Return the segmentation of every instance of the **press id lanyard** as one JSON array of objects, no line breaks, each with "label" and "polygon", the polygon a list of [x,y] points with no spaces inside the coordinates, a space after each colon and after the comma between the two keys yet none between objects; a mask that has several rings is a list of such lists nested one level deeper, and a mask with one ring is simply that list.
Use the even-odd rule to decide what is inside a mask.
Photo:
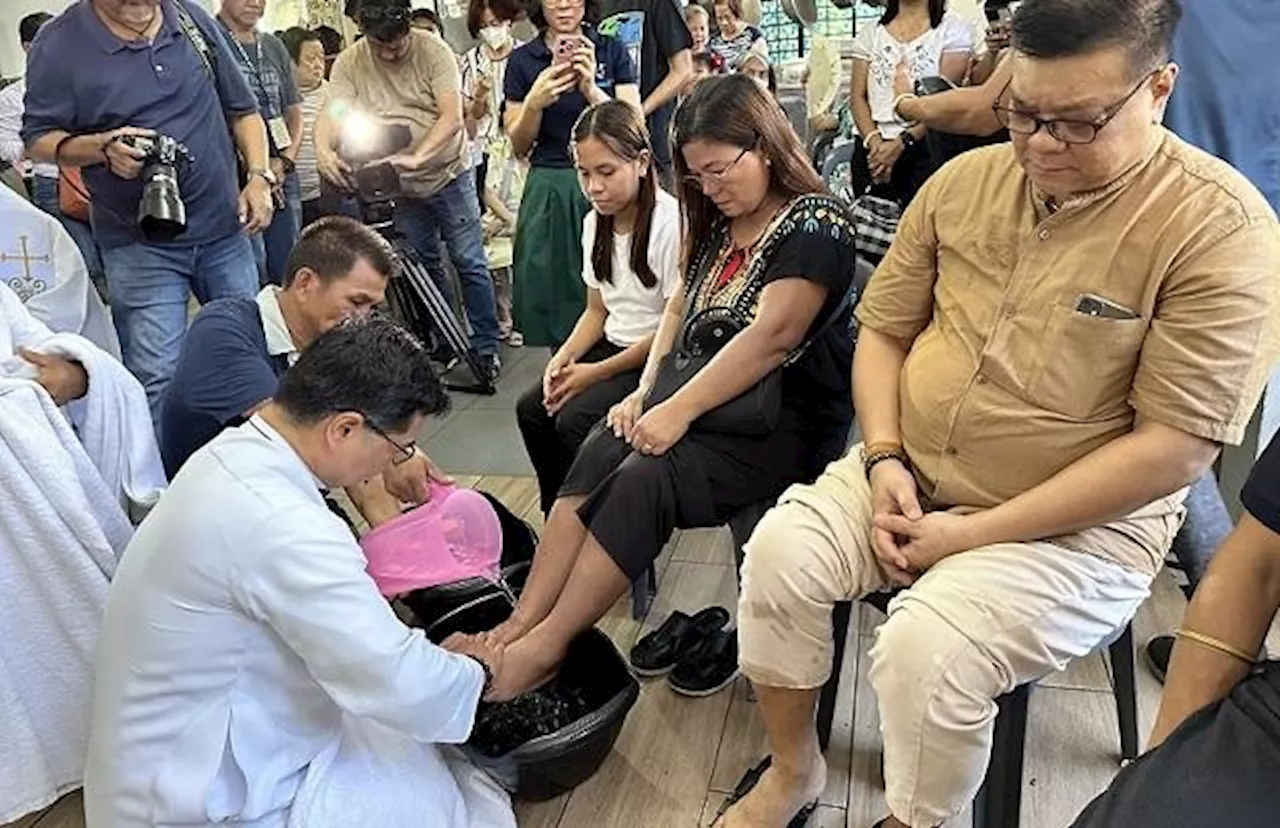
[{"label": "press id lanyard", "polygon": [[292,146],[292,138],[282,114],[275,112],[275,104],[271,101],[261,74],[263,56],[261,36],[255,32],[254,44],[256,62],[250,58],[243,45],[230,29],[223,23],[245,64],[249,69],[258,88],[272,110],[266,124],[273,144],[277,150],[283,150]]}]

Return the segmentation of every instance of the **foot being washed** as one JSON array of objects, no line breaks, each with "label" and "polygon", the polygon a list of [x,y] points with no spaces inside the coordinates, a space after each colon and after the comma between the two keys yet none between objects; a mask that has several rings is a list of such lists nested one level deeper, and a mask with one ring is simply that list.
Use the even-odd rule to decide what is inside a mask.
[{"label": "foot being washed", "polygon": [[484,701],[493,702],[507,701],[543,685],[554,677],[565,655],[564,648],[547,643],[535,632],[521,637],[506,647],[501,667],[495,674],[490,691]]}]

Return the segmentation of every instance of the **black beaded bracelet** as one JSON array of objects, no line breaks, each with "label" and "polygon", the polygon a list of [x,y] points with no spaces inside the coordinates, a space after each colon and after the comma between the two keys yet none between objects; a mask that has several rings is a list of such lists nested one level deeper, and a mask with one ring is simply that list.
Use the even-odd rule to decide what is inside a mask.
[{"label": "black beaded bracelet", "polygon": [[910,460],[904,450],[900,449],[884,450],[869,454],[864,454],[863,460],[864,472],[868,479],[874,466],[883,461],[892,459],[901,462],[909,471],[911,467]]},{"label": "black beaded bracelet", "polygon": [[482,689],[482,698],[492,689],[493,679],[494,677],[491,669],[485,661],[477,656],[469,654],[463,654],[481,666],[484,676],[484,683]]}]

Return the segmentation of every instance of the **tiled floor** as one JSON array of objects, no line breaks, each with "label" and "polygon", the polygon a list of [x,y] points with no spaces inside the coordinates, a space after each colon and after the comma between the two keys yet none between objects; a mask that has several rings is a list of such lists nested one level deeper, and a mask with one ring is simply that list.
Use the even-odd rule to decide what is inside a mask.
[{"label": "tiled floor", "polygon": [[[689,828],[706,825],[742,773],[765,754],[761,721],[741,679],[730,691],[696,701],[673,694],[660,679],[646,683],[609,759],[598,774],[574,792],[550,802],[517,806],[521,828]],[[1092,656],[1043,681],[1032,694],[1023,795],[1023,828],[1062,828],[1116,773],[1119,744],[1109,670],[1102,656]],[[546,352],[529,349],[509,353],[499,395],[488,398],[457,396],[452,414],[429,425],[424,443],[435,460],[463,483],[493,492],[515,511],[538,524],[536,488],[515,427],[513,409],[515,397],[539,378]],[[810,828],[868,828],[885,814],[879,767],[880,740],[877,707],[867,680],[867,650],[880,616],[874,609],[860,607],[852,625],[829,757],[830,780]],[[660,591],[646,620],[632,621],[628,600],[623,599],[600,624],[623,651],[675,609],[695,610],[715,602],[733,610],[736,585],[727,531],[720,529],[679,533],[659,560]],[[1185,602],[1166,574],[1134,623],[1138,641],[1175,625]],[[19,821],[21,828],[80,828],[84,823],[78,794],[69,795],[44,814]],[[1141,732],[1149,730],[1158,702],[1158,684],[1139,669]],[[968,826],[969,818],[963,814],[947,827]]]}]

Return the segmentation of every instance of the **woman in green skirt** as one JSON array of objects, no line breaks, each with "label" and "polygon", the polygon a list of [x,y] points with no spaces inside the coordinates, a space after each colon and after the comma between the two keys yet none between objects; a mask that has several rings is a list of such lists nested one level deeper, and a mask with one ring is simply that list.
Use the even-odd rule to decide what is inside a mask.
[{"label": "woman in green skirt", "polygon": [[506,105],[504,120],[515,154],[530,157],[530,170],[520,204],[514,250],[514,316],[517,329],[523,331],[526,345],[558,347],[568,336],[585,305],[585,288],[581,279],[582,263],[581,231],[583,219],[590,208],[581,191],[570,149],[572,127],[583,109],[614,96],[639,108],[638,73],[621,41],[599,34],[592,23],[597,17],[596,0],[541,0],[530,17],[541,35],[511,54],[504,82]]}]

